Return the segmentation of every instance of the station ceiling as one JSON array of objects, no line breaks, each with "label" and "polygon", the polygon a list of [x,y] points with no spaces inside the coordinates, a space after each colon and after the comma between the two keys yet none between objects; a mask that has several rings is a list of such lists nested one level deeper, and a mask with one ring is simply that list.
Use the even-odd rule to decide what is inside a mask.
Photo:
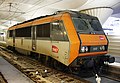
[{"label": "station ceiling", "polygon": [[46,15],[55,13],[56,11],[63,10],[78,10],[78,11],[91,8],[98,7],[111,7],[113,9],[113,13],[112,16],[120,18],[120,0],[0,0],[0,28],[7,28],[17,23],[21,22],[37,17]]}]

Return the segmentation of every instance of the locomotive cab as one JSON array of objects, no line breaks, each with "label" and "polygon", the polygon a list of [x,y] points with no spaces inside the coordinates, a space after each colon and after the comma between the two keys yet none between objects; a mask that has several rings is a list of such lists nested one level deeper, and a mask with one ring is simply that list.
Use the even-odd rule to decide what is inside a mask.
[{"label": "locomotive cab", "polygon": [[77,59],[75,59],[71,65],[72,66],[81,67],[79,66],[88,67],[93,67],[94,65],[95,64],[100,66],[104,64],[104,62],[106,62],[113,63],[115,60],[115,58],[110,56],[111,55],[105,55],[107,54],[108,46],[109,41],[108,40],[106,36],[98,19],[97,18],[97,17],[90,16],[85,14],[81,14],[77,13],[78,14],[71,15],[72,20],[80,41],[79,53]]}]

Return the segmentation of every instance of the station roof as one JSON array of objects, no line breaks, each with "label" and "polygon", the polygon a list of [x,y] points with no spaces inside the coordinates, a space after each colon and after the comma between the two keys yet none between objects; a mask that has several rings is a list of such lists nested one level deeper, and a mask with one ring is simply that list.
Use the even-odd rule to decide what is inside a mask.
[{"label": "station roof", "polygon": [[79,11],[85,9],[97,7],[110,7],[113,9],[113,13],[112,16],[117,17],[119,17],[120,19],[120,0],[0,0],[0,28],[7,28],[17,23],[20,23],[25,21],[28,20],[38,17],[52,14],[56,12],[56,11],[67,10],[75,10]]}]

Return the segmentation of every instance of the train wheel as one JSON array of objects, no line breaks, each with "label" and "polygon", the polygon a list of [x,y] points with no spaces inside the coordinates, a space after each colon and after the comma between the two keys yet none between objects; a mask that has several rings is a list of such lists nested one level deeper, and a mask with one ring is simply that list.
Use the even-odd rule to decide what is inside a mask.
[{"label": "train wheel", "polygon": [[61,63],[55,60],[54,59],[54,63],[53,64],[55,69],[59,70],[60,71],[65,71],[66,67]]},{"label": "train wheel", "polygon": [[61,70],[59,62],[58,62],[55,60],[54,59],[53,65],[55,69],[60,70]]},{"label": "train wheel", "polygon": [[80,68],[73,67],[69,67],[70,74],[71,73],[78,75],[79,74],[79,70],[78,69]]},{"label": "train wheel", "polygon": [[43,64],[46,64],[46,56],[41,54],[40,58],[40,62]]}]

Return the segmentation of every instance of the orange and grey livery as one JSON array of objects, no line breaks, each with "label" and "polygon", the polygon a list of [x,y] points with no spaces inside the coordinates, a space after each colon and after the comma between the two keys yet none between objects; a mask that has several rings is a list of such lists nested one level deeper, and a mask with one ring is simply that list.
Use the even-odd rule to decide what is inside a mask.
[{"label": "orange and grey livery", "polygon": [[30,54],[31,52],[34,53],[41,54],[41,56],[49,57],[67,66],[74,67],[81,67],[81,65],[91,65],[93,61],[94,60],[103,64],[103,63],[107,61],[110,62],[114,62],[114,58],[108,57],[107,53],[108,45],[108,40],[105,34],[97,17],[95,17],[85,14],[74,11],[63,11],[59,12],[56,12],[58,13],[52,15],[46,16],[41,17],[24,22],[13,26],[8,29],[7,45],[12,48],[25,54]]}]

